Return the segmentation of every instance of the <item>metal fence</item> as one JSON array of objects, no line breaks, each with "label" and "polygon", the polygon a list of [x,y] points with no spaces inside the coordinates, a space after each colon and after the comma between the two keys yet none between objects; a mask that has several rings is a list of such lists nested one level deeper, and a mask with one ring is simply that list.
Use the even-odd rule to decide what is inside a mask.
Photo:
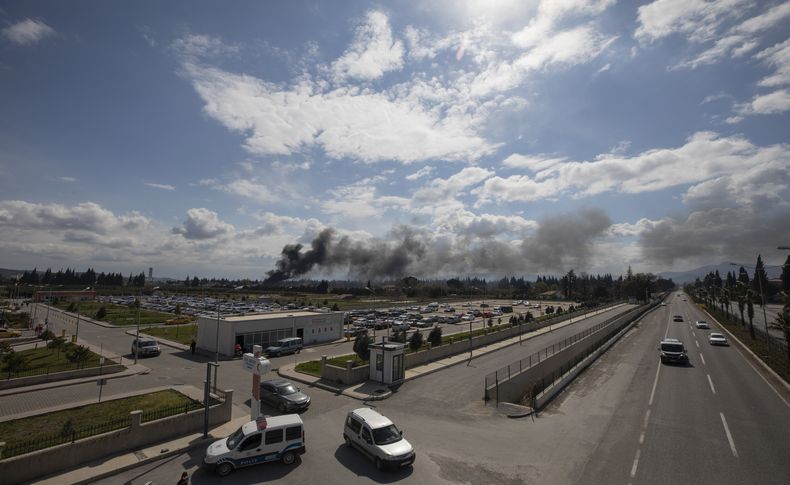
[{"label": "metal fence", "polygon": [[180,414],[186,414],[191,411],[201,409],[203,408],[203,404],[200,401],[192,400],[181,405],[174,406],[147,411],[143,411],[141,414],[141,422],[148,422]]},{"label": "metal fence", "polygon": [[2,449],[2,455],[3,459],[67,443],[72,443],[77,440],[100,434],[123,429],[130,426],[130,417],[125,417],[99,424],[76,428],[65,425],[61,431],[47,436],[37,438],[33,440],[21,441],[11,441]]},{"label": "metal fence", "polygon": [[567,348],[612,324],[616,320],[623,317],[625,315],[618,315],[610,318],[605,321],[556,343],[528,356],[499,369],[489,374],[485,378],[485,388],[488,388],[538,364],[547,358]]},{"label": "metal fence", "polygon": [[[15,378],[27,377],[39,375],[48,375],[52,373],[71,371],[92,368],[100,368],[98,365],[88,367],[86,362],[76,363],[62,363],[55,365],[50,365],[38,367],[33,367],[10,370],[4,369],[0,371],[0,380],[7,380]],[[116,358],[111,358],[105,357],[105,363],[100,367],[104,367],[119,364],[122,357]]]}]

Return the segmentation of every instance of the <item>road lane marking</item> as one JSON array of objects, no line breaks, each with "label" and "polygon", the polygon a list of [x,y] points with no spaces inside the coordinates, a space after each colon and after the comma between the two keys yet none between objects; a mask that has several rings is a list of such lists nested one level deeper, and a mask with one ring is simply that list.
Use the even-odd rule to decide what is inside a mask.
[{"label": "road lane marking", "polygon": [[700,353],[700,358],[704,366],[705,364],[706,366],[706,363],[704,357],[702,353]]},{"label": "road lane marking", "polygon": [[696,339],[695,342],[696,345],[698,349],[699,347],[699,343]]},{"label": "road lane marking", "polygon": [[712,380],[709,374],[706,374],[707,376],[712,393],[715,395],[716,393]]},{"label": "road lane marking", "polygon": [[641,450],[637,449],[636,455],[634,459],[630,475],[632,479],[633,477],[634,479],[637,469]]},{"label": "road lane marking", "polygon": [[643,422],[643,429],[646,429],[648,424],[651,412],[649,408],[646,412]]},{"label": "road lane marking", "polygon": [[726,421],[724,414],[720,411],[720,415],[727,438],[729,442],[730,447],[734,457],[738,458],[738,454],[731,434]]},{"label": "road lane marking", "polygon": [[696,336],[696,335],[694,331],[692,331],[692,334],[695,338]]},{"label": "road lane marking", "polygon": [[[652,406],[652,405],[654,398],[661,366],[662,365],[659,365],[655,376],[649,400],[648,406]],[[648,411],[648,417],[649,415],[649,409]]]}]

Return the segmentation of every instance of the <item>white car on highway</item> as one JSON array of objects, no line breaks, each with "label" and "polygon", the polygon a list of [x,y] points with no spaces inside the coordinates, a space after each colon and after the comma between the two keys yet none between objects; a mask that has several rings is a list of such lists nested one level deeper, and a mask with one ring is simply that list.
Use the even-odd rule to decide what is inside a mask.
[{"label": "white car on highway", "polygon": [[726,338],[723,334],[719,333],[711,333],[709,336],[709,345],[715,345],[728,346],[729,344]]},{"label": "white car on highway", "polygon": [[704,320],[697,320],[695,323],[696,328],[701,329],[709,329],[710,327],[708,323]]}]

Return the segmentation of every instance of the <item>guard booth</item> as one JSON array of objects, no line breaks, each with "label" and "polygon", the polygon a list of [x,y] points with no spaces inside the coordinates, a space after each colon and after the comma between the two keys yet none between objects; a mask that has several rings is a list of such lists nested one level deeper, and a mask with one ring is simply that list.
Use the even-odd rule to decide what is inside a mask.
[{"label": "guard booth", "polygon": [[405,356],[405,348],[406,344],[394,342],[382,342],[369,345],[370,354],[369,367],[371,380],[387,385],[403,383],[404,378]]}]

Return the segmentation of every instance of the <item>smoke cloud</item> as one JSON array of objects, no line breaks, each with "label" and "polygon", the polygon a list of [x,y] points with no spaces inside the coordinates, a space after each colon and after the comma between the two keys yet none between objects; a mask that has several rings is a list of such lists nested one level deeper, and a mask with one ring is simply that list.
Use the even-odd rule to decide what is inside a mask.
[{"label": "smoke cloud", "polygon": [[331,228],[322,230],[307,249],[301,244],[289,244],[284,247],[274,269],[267,273],[267,282],[274,283],[302,276],[313,271],[327,273],[338,270],[345,270],[350,278],[361,280],[368,279],[390,279],[412,276],[440,277],[446,275],[469,274],[513,274],[517,272],[555,271],[564,272],[571,268],[583,268],[591,257],[595,240],[604,234],[611,225],[609,217],[601,209],[588,209],[578,213],[555,216],[540,223],[535,235],[509,243],[489,238],[474,240],[449,236],[438,236],[424,229],[407,226],[395,226],[385,239],[353,240],[347,236],[340,236]]}]

